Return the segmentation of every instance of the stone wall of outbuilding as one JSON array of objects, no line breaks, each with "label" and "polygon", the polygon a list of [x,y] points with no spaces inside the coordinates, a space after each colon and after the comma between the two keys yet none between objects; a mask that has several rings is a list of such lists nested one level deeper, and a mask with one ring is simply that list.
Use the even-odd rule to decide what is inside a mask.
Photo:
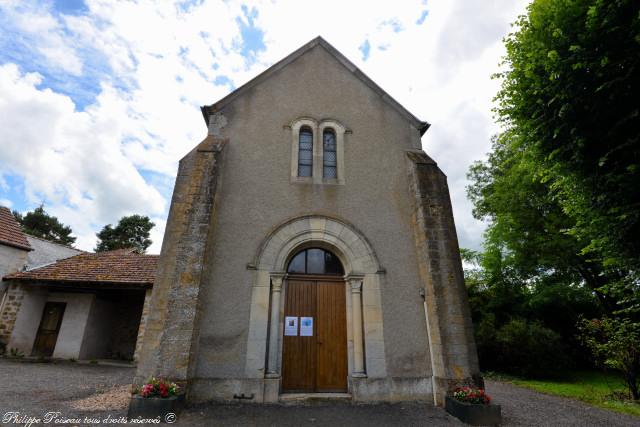
[{"label": "stone wall of outbuilding", "polygon": [[[16,319],[24,298],[24,291],[22,287],[17,284],[9,284],[7,286],[6,293],[0,307],[0,342],[6,346],[8,345],[15,325]],[[9,351],[8,346],[5,351]]]}]

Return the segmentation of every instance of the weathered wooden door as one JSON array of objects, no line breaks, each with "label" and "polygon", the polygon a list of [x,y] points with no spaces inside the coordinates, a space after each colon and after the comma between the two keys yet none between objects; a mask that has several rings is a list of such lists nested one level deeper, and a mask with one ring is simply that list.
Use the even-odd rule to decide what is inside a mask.
[{"label": "weathered wooden door", "polygon": [[[347,362],[347,348],[345,290],[344,281],[326,278],[308,279],[288,279],[284,309],[285,319],[293,317],[297,318],[297,329],[295,335],[288,335],[286,328],[283,343],[282,387],[284,392],[346,392],[348,371]],[[312,318],[313,332],[311,336],[300,336],[303,330],[302,317]]]},{"label": "weathered wooden door", "polygon": [[66,303],[52,302],[47,302],[45,306],[38,331],[36,337],[33,349],[32,354],[36,356],[41,356],[50,357],[54,351],[64,312],[66,307]]}]

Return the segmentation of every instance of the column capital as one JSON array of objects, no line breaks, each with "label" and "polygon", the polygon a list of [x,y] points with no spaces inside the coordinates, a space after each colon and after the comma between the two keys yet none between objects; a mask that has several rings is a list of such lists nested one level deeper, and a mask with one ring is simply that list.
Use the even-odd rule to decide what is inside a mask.
[{"label": "column capital", "polygon": [[352,293],[357,293],[361,292],[364,276],[363,274],[350,274],[345,277],[345,279],[349,284],[351,288]]},{"label": "column capital", "polygon": [[365,275],[361,273],[352,273],[345,275],[345,277],[344,277],[347,282],[357,281],[361,281],[363,280]]},{"label": "column capital", "polygon": [[281,287],[282,287],[283,280],[286,274],[287,273],[281,272],[271,272],[270,275],[272,286],[273,291],[280,291]]}]

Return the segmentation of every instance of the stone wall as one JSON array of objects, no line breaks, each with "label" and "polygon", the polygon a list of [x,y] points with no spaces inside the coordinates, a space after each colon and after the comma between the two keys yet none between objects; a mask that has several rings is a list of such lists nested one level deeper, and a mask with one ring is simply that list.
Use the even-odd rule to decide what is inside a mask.
[{"label": "stone wall", "polygon": [[479,369],[470,312],[464,280],[459,249],[446,177],[431,158],[421,151],[408,151],[409,163],[410,191],[414,201],[414,211],[412,217],[420,275],[424,286],[426,314],[432,359],[433,378],[437,401],[441,404],[445,393],[455,386],[480,381]]},{"label": "stone wall", "polygon": [[[9,342],[15,325],[16,319],[24,298],[24,291],[22,287],[17,284],[10,284],[7,289],[0,315],[0,343],[7,345]],[[9,351],[9,347],[5,350]]]},{"label": "stone wall", "polygon": [[[210,233],[200,299],[208,309],[202,316],[197,367],[197,378],[239,383],[249,376],[246,367],[247,359],[255,354],[248,344],[257,342],[250,332],[253,287],[261,273],[248,268],[262,242],[284,223],[314,215],[349,223],[367,239],[380,262],[379,287],[382,311],[384,353],[376,353],[376,366],[371,366],[371,372],[385,372],[385,376],[410,379],[430,376],[429,352],[413,233],[410,222],[411,211],[405,150],[420,147],[420,132],[321,46],[316,47],[221,109],[219,115],[227,119],[221,131],[230,141],[225,151],[224,179],[217,191],[220,201],[215,214],[215,231]],[[346,129],[344,137],[344,184],[291,182],[293,130],[290,125],[302,117],[309,117],[321,122],[330,120],[342,123]],[[238,387],[233,393],[252,394],[251,390]]]},{"label": "stone wall", "polygon": [[26,266],[29,252],[26,250],[2,244],[0,244],[0,313],[2,309],[3,300],[8,286],[8,281],[2,281],[2,278],[6,275],[22,270]]},{"label": "stone wall", "polygon": [[44,265],[50,263],[83,253],[83,251],[36,237],[30,235],[26,235],[29,244],[33,249],[33,251],[29,252],[27,258],[27,269],[33,269]]},{"label": "stone wall", "polygon": [[143,340],[146,328],[147,320],[149,312],[152,290],[152,289],[146,290],[143,304],[142,313],[140,319],[133,358],[136,363],[139,359],[139,355],[142,348]]}]

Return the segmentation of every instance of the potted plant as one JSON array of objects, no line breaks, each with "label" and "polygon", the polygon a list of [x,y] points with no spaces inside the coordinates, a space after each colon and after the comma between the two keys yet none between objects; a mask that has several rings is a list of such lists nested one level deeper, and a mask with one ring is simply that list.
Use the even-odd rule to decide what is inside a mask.
[{"label": "potted plant", "polygon": [[127,418],[132,419],[140,418],[145,419],[155,419],[159,418],[161,422],[166,422],[173,423],[183,401],[184,395],[179,393],[180,389],[177,384],[161,379],[151,378],[144,384],[139,387],[133,387]]},{"label": "potted plant", "polygon": [[491,397],[485,393],[483,389],[468,387],[460,387],[455,389],[452,396],[445,396],[445,408],[447,412],[456,417],[465,423],[472,425],[499,425],[501,422],[501,407],[498,405],[491,404]]}]

